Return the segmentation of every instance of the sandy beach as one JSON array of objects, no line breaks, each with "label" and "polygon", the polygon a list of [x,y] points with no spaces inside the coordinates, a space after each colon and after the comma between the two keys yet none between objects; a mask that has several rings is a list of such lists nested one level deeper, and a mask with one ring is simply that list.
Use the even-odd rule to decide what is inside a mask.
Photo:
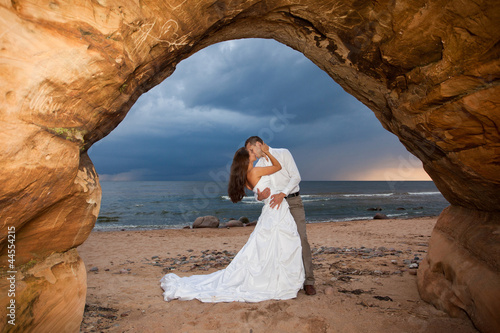
[{"label": "sandy beach", "polygon": [[80,332],[338,332],[342,333],[353,332],[477,332],[469,320],[453,318],[421,300],[417,292],[415,266],[425,257],[431,232],[437,218],[419,218],[403,220],[376,220],[307,224],[308,237],[312,248],[317,294],[309,297],[302,290],[295,299],[284,301],[268,301],[257,303],[202,303],[198,301],[163,301],[159,280],[165,273],[174,272],[180,276],[209,273],[225,267],[247,240],[254,227],[207,229],[176,229],[140,231],[92,232],[87,241],[78,248],[88,271],[88,285],[85,315]]}]

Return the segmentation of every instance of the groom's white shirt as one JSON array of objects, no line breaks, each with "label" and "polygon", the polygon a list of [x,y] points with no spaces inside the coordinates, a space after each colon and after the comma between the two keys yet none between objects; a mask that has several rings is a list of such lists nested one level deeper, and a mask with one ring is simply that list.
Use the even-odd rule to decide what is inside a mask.
[{"label": "groom's white shirt", "polygon": [[[291,153],[286,149],[279,149],[269,148],[270,153],[279,161],[282,167],[280,171],[270,175],[272,186],[277,191],[276,193],[281,192],[288,196],[288,195],[299,191],[299,184],[301,180],[300,174]],[[270,160],[263,157],[257,161],[256,167],[271,166],[272,164]]]}]

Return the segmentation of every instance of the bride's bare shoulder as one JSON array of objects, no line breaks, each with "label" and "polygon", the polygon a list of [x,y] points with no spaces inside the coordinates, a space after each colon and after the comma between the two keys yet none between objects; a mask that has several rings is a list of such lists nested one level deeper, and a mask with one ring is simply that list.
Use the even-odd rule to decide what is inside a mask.
[{"label": "bride's bare shoulder", "polygon": [[256,172],[257,167],[253,167],[247,174],[247,185],[250,190],[253,190],[253,188],[258,181],[260,177],[258,176],[258,172]]}]

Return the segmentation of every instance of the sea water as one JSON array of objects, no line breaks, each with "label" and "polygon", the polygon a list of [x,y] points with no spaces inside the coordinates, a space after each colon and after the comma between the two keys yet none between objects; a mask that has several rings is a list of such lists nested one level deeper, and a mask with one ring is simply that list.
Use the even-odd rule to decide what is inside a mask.
[{"label": "sea water", "polygon": [[[100,212],[95,228],[97,230],[146,229],[180,228],[191,225],[197,217],[209,215],[217,216],[222,223],[231,219],[237,219],[243,216],[248,217],[250,221],[258,220],[263,204],[255,200],[251,192],[239,203],[233,204],[227,195],[227,183],[210,181],[141,181],[137,182],[101,182],[102,190],[102,199]],[[313,223],[372,219],[377,212],[384,214],[391,218],[410,218],[430,216],[437,216],[449,204],[431,181],[301,181],[300,190],[305,209],[307,223]]]}]

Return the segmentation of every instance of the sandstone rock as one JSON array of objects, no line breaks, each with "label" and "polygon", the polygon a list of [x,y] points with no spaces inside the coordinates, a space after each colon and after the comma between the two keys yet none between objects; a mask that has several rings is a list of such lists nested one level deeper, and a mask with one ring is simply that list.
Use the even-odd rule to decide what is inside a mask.
[{"label": "sandstone rock", "polygon": [[192,227],[195,228],[218,228],[220,222],[218,218],[214,216],[205,216],[203,217],[198,217],[194,222]]},{"label": "sandstone rock", "polygon": [[[85,305],[87,285],[87,277],[84,263],[79,256],[75,248],[64,253],[55,253],[40,261],[33,261],[17,268],[16,281],[16,314],[15,327],[30,327],[32,332],[79,332],[80,324],[82,320]],[[1,292],[0,297],[0,305],[4,310],[10,300],[7,292]],[[4,291],[8,290],[7,280],[3,277],[0,281],[0,290]],[[29,312],[29,316],[22,315]]]},{"label": "sandstone rock", "polygon": [[[227,0],[190,2],[168,1],[73,2],[70,7],[51,2],[36,4],[21,0],[2,3],[0,73],[0,185],[0,226],[16,228],[16,265],[23,266],[34,260],[39,264],[56,253],[68,253],[87,238],[98,215],[101,193],[97,175],[86,152],[96,142],[107,135],[122,121],[137,98],[172,74],[178,63],[201,49],[220,41],[251,37],[272,38],[301,52],[322,69],[348,92],[370,108],[385,128],[395,134],[406,148],[421,160],[426,171],[452,206],[438,224],[447,228],[434,230],[426,266],[422,264],[419,288],[424,298],[453,315],[465,310],[481,330],[499,329],[490,309],[498,309],[497,294],[479,291],[471,273],[463,269],[464,260],[480,270],[479,280],[496,290],[499,267],[491,257],[498,257],[496,238],[500,218],[492,219],[500,210],[500,117],[498,111],[500,100],[500,64],[497,2],[492,0],[466,1],[312,1],[257,0],[240,2]],[[63,305],[52,307],[66,291],[51,284],[39,284],[27,280],[27,288],[15,295],[38,310],[33,315],[28,311],[18,313],[19,331],[45,331],[56,313],[61,323],[72,322],[79,311],[67,312]],[[435,272],[442,268],[455,274],[452,279],[468,296],[459,293]],[[6,260],[6,238],[4,232],[0,236],[0,261]],[[450,237],[455,223],[467,225],[461,234]],[[60,267],[72,266],[70,257]],[[71,310],[75,300],[65,299]],[[41,314],[48,314],[48,321],[42,321]]]},{"label": "sandstone rock", "polygon": [[421,262],[418,272],[417,282],[420,294],[424,300],[430,302],[454,316],[465,318],[470,315],[475,325],[482,331],[487,332],[500,331],[500,318],[497,313],[500,308],[500,236],[498,222],[500,218],[500,213],[489,213],[451,206],[444,210],[440,216],[431,236],[427,257]]}]

